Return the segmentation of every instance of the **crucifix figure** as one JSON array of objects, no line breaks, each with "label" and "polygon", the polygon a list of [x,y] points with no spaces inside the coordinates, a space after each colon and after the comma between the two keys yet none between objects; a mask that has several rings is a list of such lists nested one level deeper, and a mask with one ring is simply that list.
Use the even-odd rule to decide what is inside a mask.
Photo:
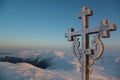
[{"label": "crucifix figure", "polygon": [[[76,31],[75,33],[74,28],[69,29],[68,33],[65,34],[65,35],[68,39],[68,41],[73,41],[73,50],[75,55],[78,59],[81,65],[80,69],[82,73],[82,80],[89,80],[89,75],[91,72],[91,66],[94,64],[95,60],[99,59],[102,56],[103,52],[104,49],[103,44],[100,38],[100,37],[105,38],[109,38],[110,36],[110,31],[112,31],[116,30],[116,26],[115,24],[111,24],[108,19],[102,20],[100,24],[101,25],[94,28],[89,28],[88,21],[89,21],[88,18],[90,16],[93,14],[93,11],[86,7],[83,7],[82,10],[81,15],[80,13],[79,19],[82,19],[82,30]],[[90,45],[89,42],[90,44],[89,36],[90,34],[94,34],[96,36],[93,36],[93,39],[91,41],[91,48]],[[80,49],[80,42],[78,37],[81,36],[82,38],[82,42],[81,46],[82,45]]]}]

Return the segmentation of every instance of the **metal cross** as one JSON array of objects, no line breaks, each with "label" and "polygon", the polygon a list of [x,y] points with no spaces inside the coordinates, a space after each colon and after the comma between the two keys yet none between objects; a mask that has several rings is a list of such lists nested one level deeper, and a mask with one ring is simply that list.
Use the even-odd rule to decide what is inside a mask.
[{"label": "metal cross", "polygon": [[[68,33],[65,34],[65,35],[68,39],[69,41],[73,41],[73,49],[74,53],[77,57],[78,58],[81,65],[81,68],[80,69],[82,73],[82,80],[89,80],[89,75],[91,71],[91,66],[94,64],[95,60],[96,60],[102,56],[103,52],[104,49],[103,44],[100,38],[100,37],[105,38],[109,38],[110,36],[110,31],[112,31],[116,30],[116,26],[115,24],[111,24],[108,19],[102,20],[100,26],[98,26],[94,28],[89,28],[88,21],[88,17],[92,15],[93,13],[93,11],[86,7],[84,7],[82,8],[82,12],[79,17],[81,20],[82,18],[82,30],[76,31],[75,33],[74,28],[69,29]],[[89,35],[91,34],[95,34],[95,35],[91,41],[92,48],[91,46],[90,48],[89,39]],[[80,48],[80,44],[78,36],[81,36],[82,38],[82,48]]]}]

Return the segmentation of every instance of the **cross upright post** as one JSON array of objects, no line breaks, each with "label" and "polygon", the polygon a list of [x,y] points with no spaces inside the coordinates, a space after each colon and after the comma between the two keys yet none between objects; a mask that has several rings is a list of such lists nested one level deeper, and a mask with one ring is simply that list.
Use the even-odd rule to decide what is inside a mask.
[{"label": "cross upright post", "polygon": [[[100,26],[98,26],[95,28],[89,28],[88,17],[92,15],[93,13],[93,11],[86,7],[84,7],[83,6],[82,11],[79,17],[81,20],[82,18],[82,30],[77,31],[75,32],[73,28],[69,29],[68,33],[65,34],[65,35],[68,39],[69,41],[73,41],[73,50],[75,55],[78,59],[81,65],[81,68],[80,69],[82,73],[82,80],[89,80],[89,75],[91,71],[91,66],[94,64],[95,60],[96,60],[102,56],[103,52],[104,49],[103,44],[100,38],[101,35],[102,38],[106,38],[110,37],[110,31],[112,31],[116,30],[116,25],[114,24],[110,24],[109,20],[106,19],[101,22]],[[89,35],[91,34],[96,34],[91,42],[92,46],[92,48],[90,48],[89,39]],[[82,38],[82,47],[80,50],[80,44],[78,36],[81,36]],[[97,54],[96,56],[92,56],[95,54]]]},{"label": "cross upright post", "polygon": [[[89,69],[87,67],[89,64],[89,58],[85,52],[85,49],[86,51],[89,47],[89,35],[85,32],[83,33],[82,34],[82,48],[83,52],[82,61],[83,62],[82,67],[83,65],[82,70],[82,80],[85,79],[83,80],[88,80],[88,77],[86,76],[89,76]],[[82,18],[82,30],[84,30],[88,28],[89,27],[89,23],[88,20],[89,22],[88,17],[89,16],[93,15],[92,14],[92,10],[88,9],[87,7],[83,7],[82,11],[79,17],[81,20]]]}]

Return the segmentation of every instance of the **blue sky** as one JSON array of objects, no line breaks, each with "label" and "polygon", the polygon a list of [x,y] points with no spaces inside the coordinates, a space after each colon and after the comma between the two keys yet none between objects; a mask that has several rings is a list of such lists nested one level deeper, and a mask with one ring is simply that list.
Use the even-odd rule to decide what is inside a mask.
[{"label": "blue sky", "polygon": [[83,6],[87,6],[94,11],[93,17],[92,15],[90,18],[90,27],[100,26],[100,21],[107,18],[112,22],[115,22],[117,26],[117,31],[111,32],[111,38],[105,39],[103,39],[103,41],[108,50],[111,49],[117,50],[117,52],[120,51],[120,42],[119,44],[120,36],[119,38],[120,30],[120,26],[119,28],[120,22],[120,7],[119,5],[120,1],[118,0],[96,0],[92,1],[88,0],[0,0],[0,50],[3,51],[8,50],[12,48],[14,49],[19,48],[57,48],[62,49],[62,48],[66,49],[71,47],[71,43],[67,41],[67,40],[64,36],[64,35],[68,30],[68,28],[73,27],[77,30],[81,29],[82,23],[81,24],[81,20],[78,19],[78,15],[80,14],[80,11]]}]

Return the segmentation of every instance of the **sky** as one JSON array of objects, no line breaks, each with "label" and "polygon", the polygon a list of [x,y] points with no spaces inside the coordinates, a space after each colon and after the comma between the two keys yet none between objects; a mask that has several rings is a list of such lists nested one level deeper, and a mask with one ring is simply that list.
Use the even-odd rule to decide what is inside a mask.
[{"label": "sky", "polygon": [[115,31],[111,32],[111,37],[106,39],[102,39],[103,42],[107,51],[111,50],[113,51],[120,52],[120,42],[119,44],[120,38],[119,36],[120,32],[120,26],[119,28],[120,22],[120,4],[119,6],[120,1],[118,0],[96,0],[92,1],[88,0],[0,0],[0,52],[8,51],[8,53],[11,49],[14,50],[23,49],[27,48],[34,49],[48,48],[49,49],[53,48],[56,49],[70,49],[72,43],[67,41],[65,37],[65,33],[67,33],[69,28],[73,27],[76,31],[80,30],[82,26],[82,22],[81,21],[78,17],[81,11],[82,7],[86,6],[93,10],[93,16],[90,17],[90,22],[89,27],[95,27],[100,25],[100,21],[107,18],[108,19],[113,23],[117,24],[117,31]]}]

